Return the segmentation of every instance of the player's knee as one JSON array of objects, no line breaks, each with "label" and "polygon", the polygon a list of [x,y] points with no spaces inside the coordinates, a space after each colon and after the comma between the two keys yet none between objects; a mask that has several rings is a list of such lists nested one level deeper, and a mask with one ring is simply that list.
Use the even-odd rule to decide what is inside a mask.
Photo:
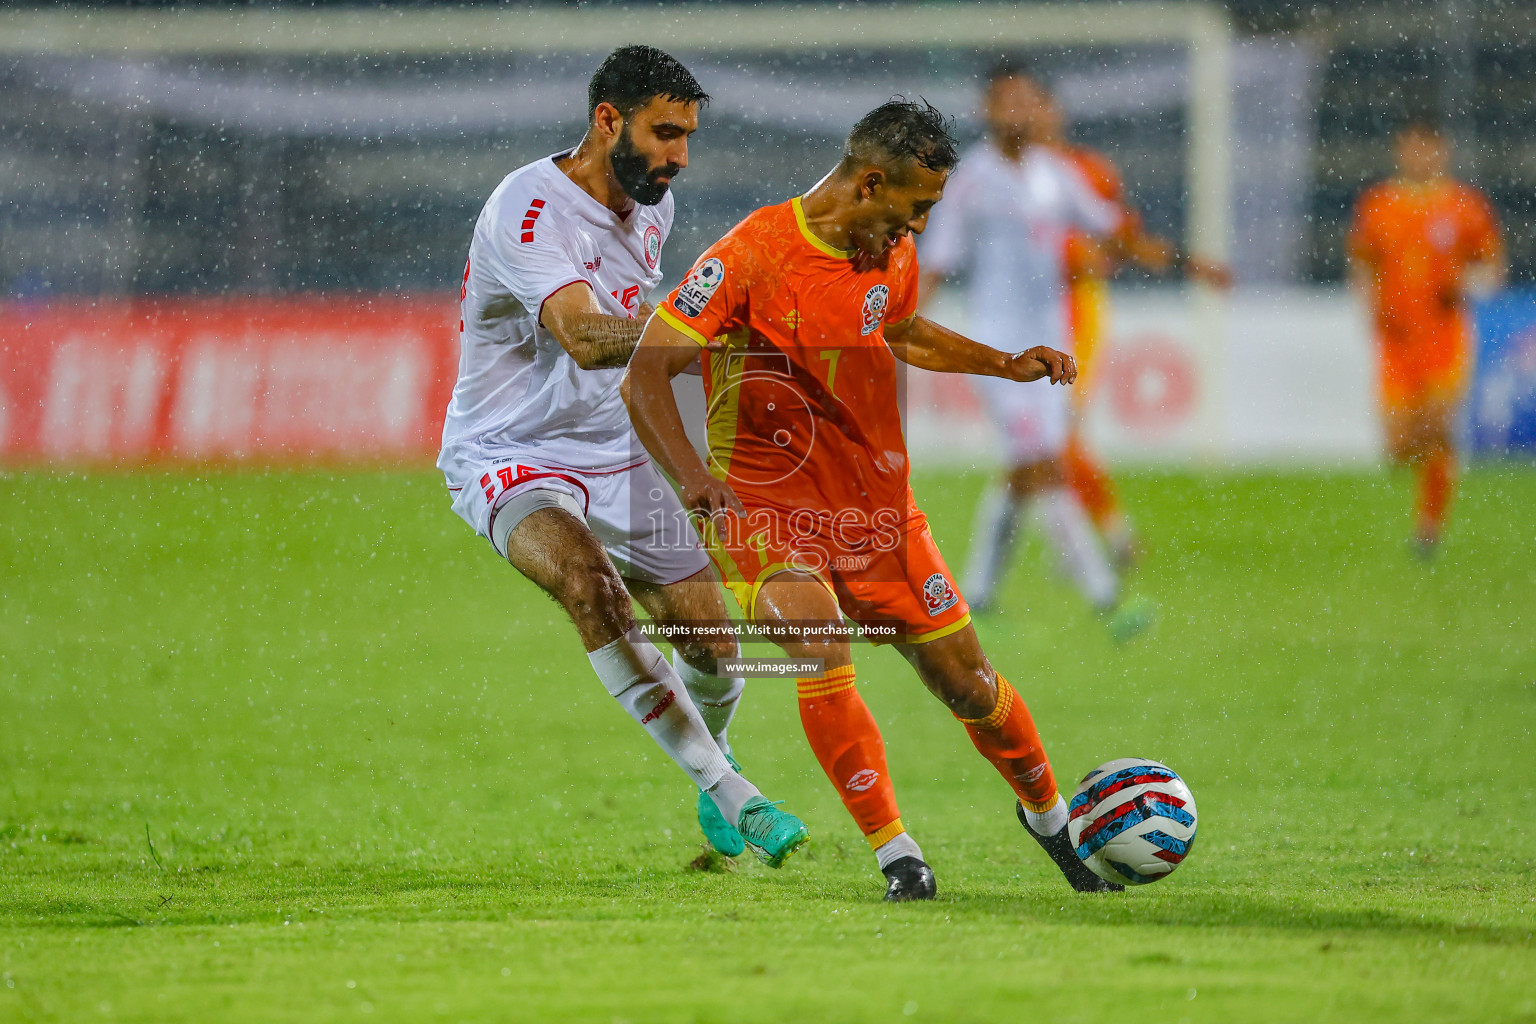
[{"label": "player's knee", "polygon": [[998,693],[997,675],[980,649],[951,648],[943,651],[923,652],[919,656],[918,667],[926,685],[954,715],[964,719],[983,718],[995,709]]},{"label": "player's knee", "polygon": [[1059,459],[1047,458],[1014,467],[1009,476],[1008,485],[1013,495],[1018,498],[1024,498],[1038,491],[1060,483],[1063,478],[1063,474]]},{"label": "player's knee", "polygon": [[997,704],[998,694],[996,675],[986,670],[962,670],[951,675],[948,680],[949,684],[939,696],[956,716],[967,719],[983,718],[992,713]]},{"label": "player's knee", "polygon": [[581,567],[569,573],[562,582],[558,598],[578,625],[591,622],[616,622],[630,614],[630,598],[621,581],[607,565],[598,564]]},{"label": "player's knee", "polygon": [[677,645],[678,652],[685,662],[698,671],[711,674],[715,673],[720,662],[738,656],[738,646],[733,640],[722,638],[720,639],[695,639],[682,642]]}]

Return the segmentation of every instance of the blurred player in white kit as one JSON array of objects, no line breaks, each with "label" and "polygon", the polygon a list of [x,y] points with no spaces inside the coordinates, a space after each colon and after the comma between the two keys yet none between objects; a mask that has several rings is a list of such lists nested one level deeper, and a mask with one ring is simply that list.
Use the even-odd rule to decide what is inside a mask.
[{"label": "blurred player in white kit", "polygon": [[743,680],[715,675],[718,659],[737,655],[737,644],[727,631],[677,642],[671,665],[637,628],[631,596],[661,623],[726,623],[719,582],[672,488],[651,461],[633,431],[618,385],[651,310],[643,299],[661,282],[661,250],[674,219],[670,182],[688,163],[688,141],[707,96],[687,68],[655,48],[627,45],[609,55],[590,80],[587,132],[576,149],[535,161],[511,173],[494,191],[476,223],[461,291],[461,358],[438,461],[453,498],[453,508],[511,564],[567,610],[601,683],[699,787],[700,825],[716,847],[734,855],[749,843],[761,859],[776,867],[806,839],[805,825],[764,798],[730,761],[726,732]]},{"label": "blurred player in white kit", "polygon": [[[984,344],[1009,350],[1027,343],[1072,352],[1068,301],[1067,238],[1078,232],[1105,239],[1122,227],[1123,207],[1100,196],[1054,142],[1059,113],[1047,89],[1020,67],[1004,61],[990,73],[984,104],[989,136],[964,155],[949,183],[943,203],[936,205],[919,247],[925,273],[923,295],[928,297],[945,278],[965,275],[969,335]],[[962,588],[974,610],[986,611],[1008,566],[1022,511],[1031,510],[1065,574],[1103,617],[1117,640],[1126,640],[1149,624],[1153,611],[1147,602],[1125,599],[1118,573],[1081,501],[1067,485],[1063,463],[1072,417],[1070,394],[1063,388],[1029,388],[1001,378],[978,378],[974,383],[1005,442],[1008,472],[983,498],[973,530],[972,547]],[[1027,338],[1019,337],[1019,324],[1029,325]]]}]

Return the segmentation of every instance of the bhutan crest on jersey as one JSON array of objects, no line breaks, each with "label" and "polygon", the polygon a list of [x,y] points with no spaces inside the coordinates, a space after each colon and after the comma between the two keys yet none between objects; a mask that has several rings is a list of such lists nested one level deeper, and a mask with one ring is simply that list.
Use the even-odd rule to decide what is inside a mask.
[{"label": "bhutan crest on jersey", "polygon": [[959,595],[942,573],[935,572],[927,578],[923,586],[923,595],[925,606],[931,618],[955,605],[959,599]]},{"label": "bhutan crest on jersey", "polygon": [[882,325],[889,298],[889,288],[882,283],[871,287],[867,292],[863,300],[861,335],[869,335]]}]

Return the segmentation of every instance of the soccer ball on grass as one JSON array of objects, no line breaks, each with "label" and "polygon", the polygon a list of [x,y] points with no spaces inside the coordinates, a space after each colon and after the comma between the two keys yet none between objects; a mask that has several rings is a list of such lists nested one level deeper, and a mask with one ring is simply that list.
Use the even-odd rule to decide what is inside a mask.
[{"label": "soccer ball on grass", "polygon": [[1080,783],[1069,805],[1069,836],[1078,855],[1093,872],[1105,880],[1128,885],[1146,884],[1167,876],[1184,860],[1194,844],[1197,825],[1195,801],[1189,788],[1175,772],[1160,762],[1138,758],[1123,758],[1108,762],[1090,772]]}]

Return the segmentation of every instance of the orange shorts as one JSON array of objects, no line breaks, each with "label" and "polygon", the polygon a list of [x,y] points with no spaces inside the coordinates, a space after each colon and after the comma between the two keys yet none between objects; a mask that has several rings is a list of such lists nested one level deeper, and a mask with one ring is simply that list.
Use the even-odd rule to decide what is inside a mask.
[{"label": "orange shorts", "polygon": [[820,516],[805,508],[791,512],[753,503],[750,496],[737,492],[749,514],[744,520],[731,516],[725,522],[705,521],[700,531],[707,551],[749,620],[756,620],[756,599],[762,587],[773,575],[795,569],[815,576],[829,589],[846,618],[865,628],[865,638],[874,643],[916,643],[930,641],[963,629],[970,621],[969,609],[933,540],[925,514],[909,499],[904,519],[891,510],[871,523],[858,522],[853,510]]},{"label": "orange shorts", "polygon": [[1395,340],[1384,338],[1378,340],[1379,364],[1379,391],[1383,407],[1389,411],[1408,411],[1431,403],[1460,401],[1467,389],[1471,359],[1471,347],[1464,334],[1449,336]]}]

